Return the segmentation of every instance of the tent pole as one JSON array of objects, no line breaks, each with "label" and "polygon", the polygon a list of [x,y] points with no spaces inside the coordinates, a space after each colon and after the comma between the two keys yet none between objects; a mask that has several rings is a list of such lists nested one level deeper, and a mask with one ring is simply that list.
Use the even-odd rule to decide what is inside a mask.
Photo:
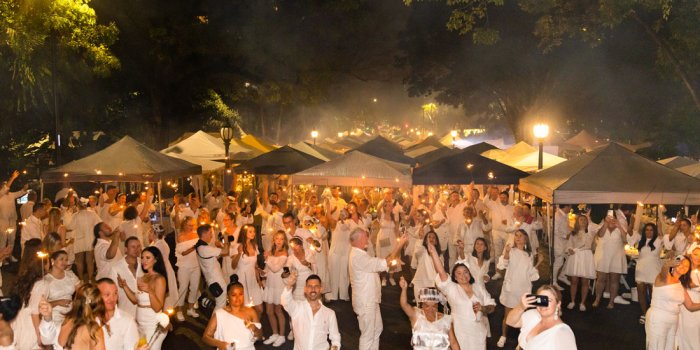
[{"label": "tent pole", "polygon": [[43,180],[40,179],[40,196],[38,200],[38,201],[42,201],[44,197],[44,185]]},{"label": "tent pole", "polygon": [[161,227],[163,224],[163,199],[161,195],[161,189],[162,179],[159,179],[158,183],[157,187],[158,186],[157,190],[158,192],[158,203],[160,215],[160,221]]},{"label": "tent pole", "polygon": [[552,272],[551,275],[551,284],[556,282],[555,276],[554,265],[554,260],[553,262],[554,257],[553,244],[554,244],[553,239],[554,239],[552,229],[553,231],[555,216],[552,215],[552,208],[553,204],[546,201],[547,225],[547,233],[549,250],[550,268]]}]

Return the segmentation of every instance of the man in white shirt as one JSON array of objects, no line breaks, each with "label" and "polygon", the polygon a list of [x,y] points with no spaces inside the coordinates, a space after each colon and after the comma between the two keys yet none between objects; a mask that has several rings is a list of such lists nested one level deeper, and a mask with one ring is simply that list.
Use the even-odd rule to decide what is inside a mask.
[{"label": "man in white shirt", "polygon": [[[104,344],[106,350],[135,350],[139,339],[139,333],[137,325],[133,317],[125,313],[117,305],[118,298],[117,293],[118,288],[114,282],[110,278],[105,278],[97,281],[97,287],[99,290],[105,306],[105,319],[109,328],[103,327]],[[42,317],[39,327],[41,342],[46,345],[57,344],[60,328],[51,320],[52,310],[49,302],[42,300],[39,306],[39,310]]]},{"label": "man in white shirt", "polygon": [[216,208],[222,209],[224,204],[224,198],[225,198],[221,189],[221,186],[217,185],[210,192],[205,195],[204,201],[206,209],[211,213]]},{"label": "man in white shirt", "polygon": [[330,215],[332,216],[334,220],[338,220],[341,209],[345,208],[347,205],[346,201],[340,196],[341,193],[339,185],[331,188],[331,197],[329,200]]},{"label": "man in white shirt", "polygon": [[259,214],[264,218],[264,223],[261,235],[262,237],[262,242],[264,250],[267,251],[271,248],[272,242],[272,237],[278,230],[285,230],[285,226],[283,223],[283,214],[279,210],[278,202],[270,201],[270,211],[265,211],[258,200],[258,206],[256,210],[256,215]]},{"label": "man in white shirt", "polygon": [[21,231],[21,245],[22,253],[24,250],[24,245],[27,240],[36,238],[37,239],[43,240],[44,236],[45,236],[43,220],[47,215],[43,205],[34,206],[32,215],[25,221]]},{"label": "man in white shirt", "polygon": [[328,341],[330,338],[331,346],[330,350],[339,350],[341,346],[341,337],[338,328],[335,312],[322,304],[321,300],[322,284],[320,277],[316,275],[311,275],[305,280],[304,293],[305,301],[299,301],[294,299],[292,294],[297,278],[297,272],[293,270],[287,280],[287,285],[282,292],[281,297],[281,303],[290,316],[295,335],[294,350],[305,350],[328,349]]},{"label": "man in white shirt", "polygon": [[221,294],[216,297],[216,309],[222,308],[226,305],[227,299],[226,288],[227,286],[221,266],[218,261],[219,257],[228,256],[230,251],[230,244],[228,240],[224,240],[222,248],[208,245],[207,242],[209,242],[214,238],[213,231],[210,225],[206,224],[198,227],[197,232],[199,240],[195,246],[199,264],[207,286],[218,284],[221,289]]},{"label": "man in white shirt", "polygon": [[[117,261],[113,264],[110,270],[110,278],[115,282],[119,284],[124,283],[133,291],[138,290],[137,285],[137,279],[144,275],[141,267],[140,258],[142,247],[140,241],[135,237],[128,237],[124,243],[125,249],[124,258]],[[118,288],[118,302],[122,311],[135,318],[138,306],[130,301],[125,291],[125,288]]]},{"label": "man in white shirt", "polygon": [[554,264],[553,262],[554,281],[553,285],[561,290],[561,286],[559,286],[558,281],[569,284],[568,280],[566,278],[561,272],[564,265],[566,255],[565,254],[568,239],[567,238],[570,233],[571,233],[572,229],[569,224],[569,220],[568,215],[571,210],[571,205],[563,204],[564,205],[559,205],[555,213],[554,222],[554,233],[553,237],[554,245]]},{"label": "man in white shirt", "polygon": [[78,277],[83,281],[88,281],[94,273],[94,256],[93,252],[94,234],[94,226],[101,222],[101,218],[95,212],[90,210],[80,202],[78,212],[74,214],[72,219],[66,226],[66,230],[74,240],[73,246],[73,250],[75,254],[75,265]]},{"label": "man in white shirt", "polygon": [[448,232],[448,241],[446,242],[447,249],[449,256],[449,266],[453,266],[457,259],[456,245],[460,235],[459,228],[464,219],[463,214],[463,210],[467,203],[461,199],[459,193],[456,191],[452,191],[449,196],[447,208],[445,210],[446,221]]},{"label": "man in white shirt", "polygon": [[28,198],[27,202],[26,202],[20,206],[20,219],[23,221],[27,219],[32,215],[33,209],[34,206],[37,200],[37,193],[34,191],[29,190],[28,194]]},{"label": "man in white shirt", "polygon": [[350,242],[352,247],[349,256],[349,271],[352,290],[352,308],[357,315],[361,335],[359,341],[359,349],[366,350],[378,350],[380,337],[383,327],[379,304],[381,300],[381,287],[379,273],[388,271],[389,266],[395,266],[398,262],[400,252],[407,241],[407,234],[401,236],[394,249],[386,258],[371,257],[366,252],[369,242],[369,234],[361,228],[355,228],[350,234]]},{"label": "man in white shirt", "polygon": [[459,231],[460,233],[460,239],[464,245],[464,255],[468,256],[472,254],[474,243],[477,238],[483,238],[485,233],[491,229],[491,226],[483,211],[477,216],[475,208],[471,206],[465,206],[463,212],[463,221],[460,225]]},{"label": "man in white shirt", "polygon": [[120,260],[123,255],[119,248],[120,240],[120,235],[118,229],[113,230],[108,224],[102,222],[94,226],[95,243],[94,241],[94,256],[97,269],[96,280],[105,277],[109,277],[112,264]]},{"label": "man in white shirt", "polygon": [[100,211],[99,215],[103,221],[107,221],[111,220],[111,216],[109,212],[110,205],[116,200],[116,195],[118,194],[118,190],[116,186],[110,185],[106,187],[106,192],[101,195],[99,199],[99,203]]},{"label": "man in white shirt", "polygon": [[[508,227],[513,225],[514,219],[513,214],[514,210],[513,206],[509,204],[509,193],[506,191],[502,191],[498,196],[498,201],[487,200],[484,203],[489,210],[491,216],[492,234],[492,242],[495,256],[498,257],[502,255],[505,245],[511,238],[512,234],[508,232]],[[496,272],[492,279],[497,280],[502,277],[501,273]]]},{"label": "man in white shirt", "polygon": [[[13,247],[15,242],[17,221],[16,199],[27,193],[28,185],[25,184],[20,191],[10,192],[11,185],[18,176],[20,172],[14,171],[10,178],[2,187],[0,190],[0,246],[8,246]],[[7,230],[9,229],[13,230],[10,232]]]}]

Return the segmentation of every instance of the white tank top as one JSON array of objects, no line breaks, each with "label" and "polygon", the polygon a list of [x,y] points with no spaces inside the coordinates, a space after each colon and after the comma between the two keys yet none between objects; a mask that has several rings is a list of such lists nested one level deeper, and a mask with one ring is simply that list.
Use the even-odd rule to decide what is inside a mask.
[{"label": "white tank top", "polygon": [[443,315],[443,317],[433,322],[428,321],[422,310],[416,308],[416,322],[413,328],[412,343],[414,350],[446,350],[450,348],[449,333],[451,326],[451,317],[448,315]]}]

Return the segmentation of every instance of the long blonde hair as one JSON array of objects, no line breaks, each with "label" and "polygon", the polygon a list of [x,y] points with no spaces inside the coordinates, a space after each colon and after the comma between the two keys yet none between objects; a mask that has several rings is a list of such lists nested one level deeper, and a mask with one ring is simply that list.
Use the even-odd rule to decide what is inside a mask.
[{"label": "long blonde hair", "polygon": [[104,325],[108,333],[111,331],[106,321],[106,311],[104,303],[98,288],[94,284],[87,283],[80,287],[76,293],[76,296],[72,304],[72,309],[66,315],[64,322],[71,320],[72,326],[68,338],[64,347],[66,349],[70,349],[74,343],[76,335],[81,327],[86,327],[92,341],[96,343],[97,339],[96,333],[102,328],[100,324]]}]

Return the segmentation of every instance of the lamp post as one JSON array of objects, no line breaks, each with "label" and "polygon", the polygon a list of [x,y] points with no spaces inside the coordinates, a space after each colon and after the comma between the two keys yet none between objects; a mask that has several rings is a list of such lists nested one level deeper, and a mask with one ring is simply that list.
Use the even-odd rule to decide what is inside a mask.
[{"label": "lamp post", "polygon": [[459,133],[455,130],[453,130],[451,131],[452,143],[452,147],[454,150],[456,142],[456,138],[458,134]]},{"label": "lamp post", "polygon": [[230,164],[229,149],[231,142],[233,138],[233,129],[228,126],[220,128],[220,136],[224,143],[225,149],[225,160],[224,183],[224,190],[227,191],[232,187],[233,183],[233,178],[235,175],[230,168]]},{"label": "lamp post", "polygon": [[543,145],[544,139],[548,136],[549,130],[549,125],[541,123],[534,126],[533,131],[535,138],[538,142],[539,149],[538,156],[538,171],[543,169]]},{"label": "lamp post", "polygon": [[317,130],[313,130],[312,132],[311,130],[311,136],[313,140],[313,144],[316,145],[316,140],[319,135],[318,131]]}]

